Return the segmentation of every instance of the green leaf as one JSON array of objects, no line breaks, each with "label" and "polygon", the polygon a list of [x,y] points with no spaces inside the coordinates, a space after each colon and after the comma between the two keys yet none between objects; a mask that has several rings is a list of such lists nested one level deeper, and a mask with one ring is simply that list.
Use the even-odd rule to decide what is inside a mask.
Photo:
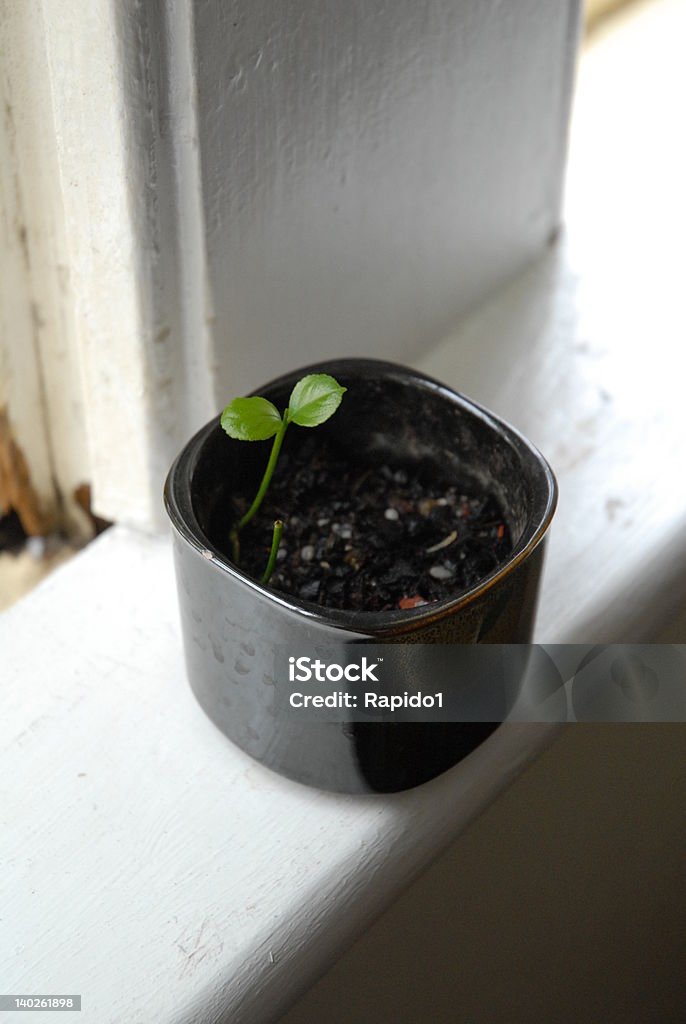
[{"label": "green leaf", "polygon": [[228,435],[236,439],[252,441],[265,440],[275,435],[281,424],[281,415],[275,406],[267,400],[261,397],[235,398],[222,412],[221,425]]},{"label": "green leaf", "polygon": [[304,427],[314,427],[326,421],[337,409],[341,402],[342,396],[347,389],[343,387],[332,377],[326,374],[312,374],[304,377],[295,385],[291,394],[288,408],[290,421]]}]

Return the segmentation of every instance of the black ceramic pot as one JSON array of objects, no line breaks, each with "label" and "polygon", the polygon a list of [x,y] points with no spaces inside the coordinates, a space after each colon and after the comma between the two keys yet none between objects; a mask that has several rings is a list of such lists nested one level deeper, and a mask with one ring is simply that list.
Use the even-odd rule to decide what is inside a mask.
[{"label": "black ceramic pot", "polygon": [[[238,746],[266,766],[290,778],[325,789],[352,793],[397,791],[419,785],[457,763],[487,737],[498,723],[312,722],[282,716],[272,673],[274,648],[306,650],[329,643],[412,642],[424,644],[527,643],[531,637],[543,557],[544,537],[556,505],[556,486],[552,472],[540,453],[513,429],[468,399],[414,370],[374,360],[348,359],[308,367],[276,380],[258,391],[283,409],[294,383],[307,372],[329,372],[349,389],[337,414],[316,430],[325,431],[356,458],[392,455],[394,461],[430,460],[443,478],[458,477],[496,496],[504,512],[515,546],[506,562],[474,586],[447,599],[412,610],[374,613],[331,610],[272,591],[234,567],[225,554],[230,493],[255,491],[265,465],[265,446],[229,440],[216,418],[194,436],[174,462],[166,483],[164,501],[173,526],[176,569],[188,676],[196,698],[213,721]],[[298,443],[294,429],[284,443]]]}]

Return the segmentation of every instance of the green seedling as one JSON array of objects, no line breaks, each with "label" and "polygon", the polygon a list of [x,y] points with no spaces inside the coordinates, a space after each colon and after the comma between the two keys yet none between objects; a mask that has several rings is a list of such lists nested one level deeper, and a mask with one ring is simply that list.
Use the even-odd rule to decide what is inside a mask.
[{"label": "green seedling", "polygon": [[[226,406],[221,417],[221,425],[228,435],[236,440],[259,441],[274,438],[266,469],[254,499],[248,510],[229,532],[233,562],[240,564],[240,532],[252,519],[262,504],[273,475],[286,431],[290,423],[305,427],[315,427],[329,419],[338,408],[346,389],[328,374],[309,374],[298,381],[292,390],[287,408],[281,415],[274,404],[262,397],[236,398]],[[274,524],[270,556],[261,583],[268,583],[275,567],[283,525],[279,519]]]},{"label": "green seedling", "polygon": [[273,531],[271,547],[267,565],[262,577],[261,582],[266,585],[269,581],[271,577],[275,567],[283,529],[283,522],[277,518],[273,525]]}]

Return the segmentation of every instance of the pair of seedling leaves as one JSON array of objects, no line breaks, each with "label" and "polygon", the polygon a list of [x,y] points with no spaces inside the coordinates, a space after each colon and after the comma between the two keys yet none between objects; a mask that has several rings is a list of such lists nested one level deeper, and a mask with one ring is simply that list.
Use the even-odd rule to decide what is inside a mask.
[{"label": "pair of seedling leaves", "polygon": [[[226,406],[221,417],[221,426],[230,437],[244,441],[259,441],[274,438],[266,469],[253,502],[248,510],[230,532],[230,537],[233,561],[238,565],[240,560],[240,532],[254,516],[262,503],[273,475],[287,428],[292,423],[304,427],[316,427],[331,417],[339,407],[346,388],[341,386],[332,376],[325,374],[309,374],[299,380],[292,390],[287,407],[282,415],[274,404],[262,397],[255,396],[235,399]],[[270,554],[262,580],[263,585],[269,582],[275,566],[284,523],[277,519],[274,524]]]}]

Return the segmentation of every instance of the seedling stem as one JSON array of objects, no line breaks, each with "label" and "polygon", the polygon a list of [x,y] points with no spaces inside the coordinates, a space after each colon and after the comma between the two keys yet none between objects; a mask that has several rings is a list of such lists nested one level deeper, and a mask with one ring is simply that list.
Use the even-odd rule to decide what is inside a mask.
[{"label": "seedling stem", "polygon": [[261,580],[262,584],[265,585],[269,582],[275,567],[283,529],[283,524],[281,520],[276,520],[274,523],[271,548],[267,566]]},{"label": "seedling stem", "polygon": [[[284,411],[281,423],[275,435],[267,465],[260,485],[251,506],[238,523],[230,532],[230,538],[232,549],[232,555],[234,562],[238,564],[240,557],[240,548],[239,533],[252,519],[260,507],[265,496],[272,478],[278,459],[286,430],[290,421],[288,407]],[[280,538],[283,524],[281,522]]]}]

